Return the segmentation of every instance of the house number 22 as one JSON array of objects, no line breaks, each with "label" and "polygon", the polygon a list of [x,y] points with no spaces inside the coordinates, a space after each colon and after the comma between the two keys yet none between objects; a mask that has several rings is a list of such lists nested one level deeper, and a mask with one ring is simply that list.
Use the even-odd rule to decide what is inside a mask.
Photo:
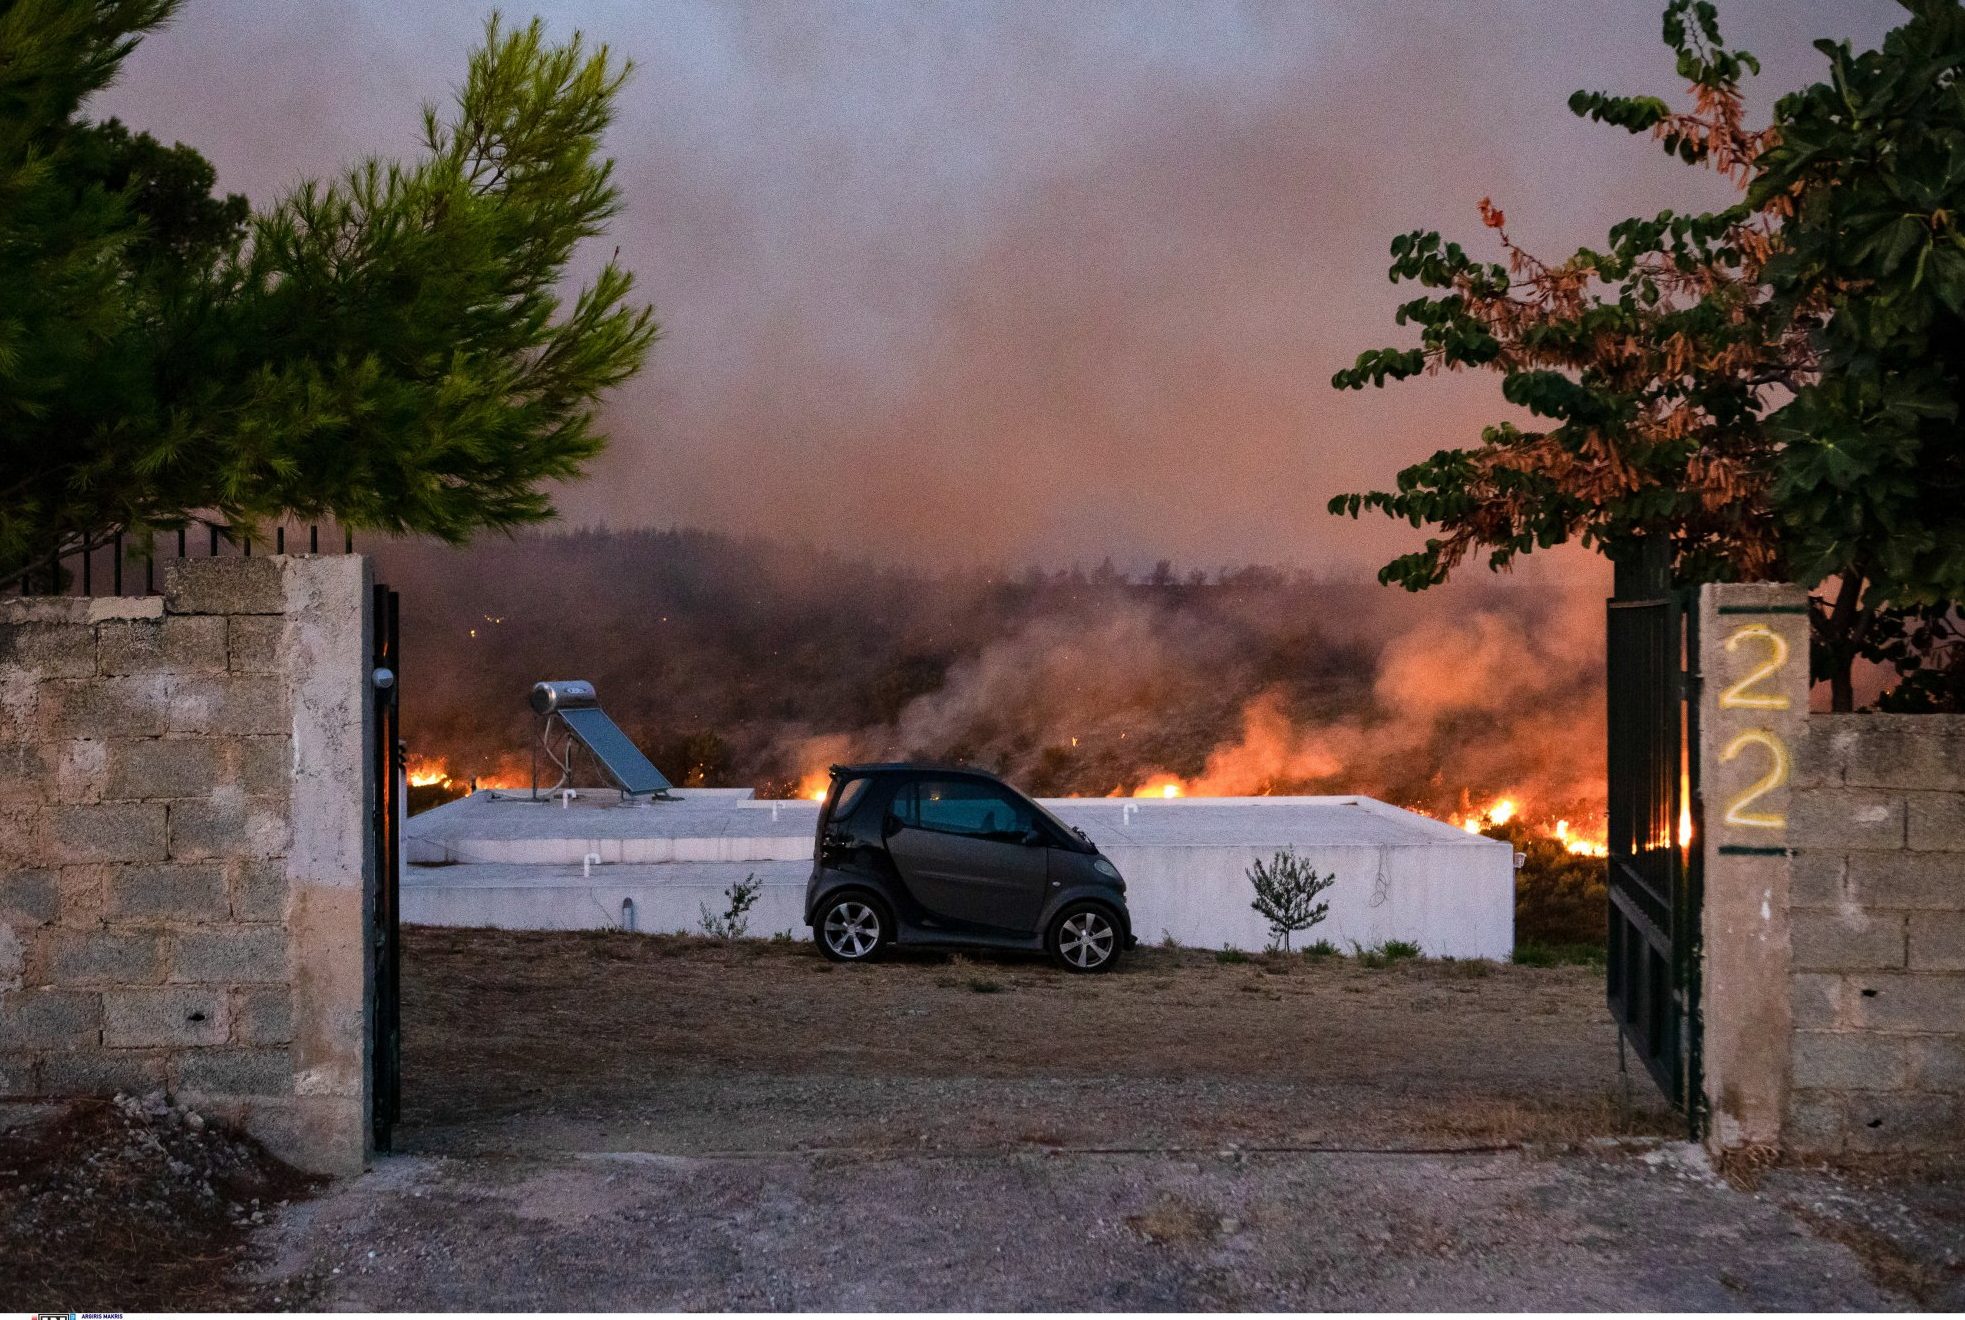
[{"label": "house number 22", "polygon": [[[1791,774],[1791,757],[1783,740],[1769,729],[1755,728],[1739,733],[1721,750],[1720,762],[1731,762],[1751,748],[1763,749],[1768,759],[1768,771],[1728,802],[1723,819],[1726,824],[1761,829],[1782,829],[1788,824],[1783,814],[1752,810],[1753,804],[1785,784]],[[1737,629],[1724,644],[1730,654],[1745,646],[1757,646],[1767,653],[1760,663],[1718,696],[1719,708],[1763,711],[1790,709],[1791,701],[1785,693],[1756,690],[1758,686],[1781,671],[1789,661],[1790,647],[1782,636],[1763,624],[1750,624]]]}]

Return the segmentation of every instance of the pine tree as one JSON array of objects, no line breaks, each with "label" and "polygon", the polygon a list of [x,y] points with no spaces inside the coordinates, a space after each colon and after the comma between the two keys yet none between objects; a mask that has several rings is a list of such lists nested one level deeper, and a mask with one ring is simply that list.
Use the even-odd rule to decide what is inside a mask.
[{"label": "pine tree", "polygon": [[638,370],[658,332],[649,308],[631,305],[632,277],[611,259],[568,302],[558,290],[576,245],[599,236],[620,202],[600,141],[628,68],[579,36],[554,46],[538,21],[515,30],[492,18],[450,110],[424,109],[423,153],[409,163],[368,159],[331,181],[305,183],[257,215],[238,197],[213,197],[214,171],[197,152],[83,116],[85,98],[107,85],[130,50],[171,16],[179,0],[0,0],[0,586],[49,555],[202,517],[231,526],[284,516],[463,541],[478,529],[534,522],[552,515],[543,484],[576,476],[606,442],[594,423],[597,398]]}]

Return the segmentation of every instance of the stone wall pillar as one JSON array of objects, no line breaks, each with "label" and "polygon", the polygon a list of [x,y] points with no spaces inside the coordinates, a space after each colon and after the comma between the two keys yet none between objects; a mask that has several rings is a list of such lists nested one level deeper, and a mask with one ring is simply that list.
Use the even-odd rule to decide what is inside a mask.
[{"label": "stone wall pillar", "polygon": [[1787,1102],[1791,1029],[1789,905],[1792,795],[1796,760],[1806,726],[1809,686],[1808,618],[1805,592],[1787,584],[1717,584],[1702,589],[1699,605],[1700,742],[1697,748],[1704,883],[1702,946],[1703,1075],[1712,1144],[1721,1149],[1779,1145]]},{"label": "stone wall pillar", "polygon": [[0,1096],[77,1096],[160,1089],[245,1127],[281,1157],[312,1171],[354,1172],[368,1150],[369,908],[374,881],[370,815],[370,569],[361,557],[271,557],[182,561],[169,567],[162,597],[0,599]]}]

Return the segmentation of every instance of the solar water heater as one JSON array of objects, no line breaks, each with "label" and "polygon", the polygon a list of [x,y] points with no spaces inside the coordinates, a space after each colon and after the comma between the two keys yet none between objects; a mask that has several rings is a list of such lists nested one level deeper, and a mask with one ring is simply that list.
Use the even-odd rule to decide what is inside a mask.
[{"label": "solar water heater", "polygon": [[[531,688],[530,703],[541,722],[533,760],[533,797],[538,798],[538,751],[543,749],[560,771],[560,778],[547,795],[568,784],[571,777],[571,748],[575,739],[588,750],[625,797],[665,798],[673,785],[600,707],[594,685],[582,680],[540,681]],[[556,754],[551,742],[556,720],[568,734],[560,752]]]}]

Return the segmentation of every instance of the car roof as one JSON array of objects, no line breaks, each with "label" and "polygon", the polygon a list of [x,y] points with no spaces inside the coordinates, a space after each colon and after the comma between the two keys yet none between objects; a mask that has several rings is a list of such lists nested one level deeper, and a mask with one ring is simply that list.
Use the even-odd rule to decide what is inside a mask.
[{"label": "car roof", "polygon": [[884,762],[831,766],[831,773],[836,776],[865,776],[910,773],[928,773],[972,776],[1002,782],[1001,777],[994,772],[981,767],[930,762]]}]

